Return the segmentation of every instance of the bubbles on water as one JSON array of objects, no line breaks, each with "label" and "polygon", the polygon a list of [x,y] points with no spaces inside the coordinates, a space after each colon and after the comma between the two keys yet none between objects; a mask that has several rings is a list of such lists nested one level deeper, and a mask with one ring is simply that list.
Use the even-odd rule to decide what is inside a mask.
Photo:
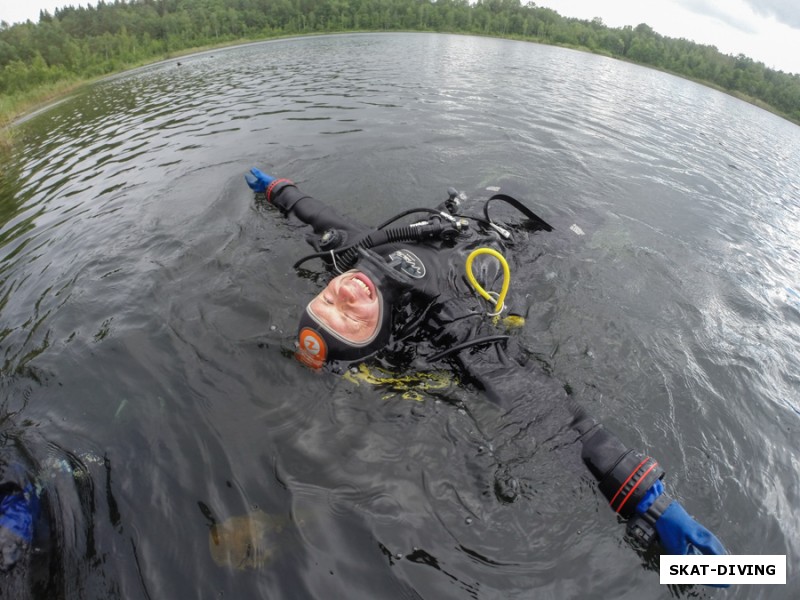
[{"label": "bubbles on water", "polygon": [[104,458],[92,452],[82,452],[69,459],[62,456],[51,455],[43,462],[39,478],[43,481],[52,480],[56,480],[65,476],[77,480],[87,479],[91,477],[88,470],[89,466],[104,466],[105,462]]}]

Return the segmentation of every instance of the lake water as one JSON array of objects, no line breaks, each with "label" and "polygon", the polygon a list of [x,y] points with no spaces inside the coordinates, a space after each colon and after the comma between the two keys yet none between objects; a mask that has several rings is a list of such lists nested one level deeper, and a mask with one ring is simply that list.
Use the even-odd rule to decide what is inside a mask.
[{"label": "lake water", "polygon": [[[3,443],[46,488],[51,516],[49,598],[483,598],[795,598],[800,584],[800,447],[800,127],[735,99],[676,77],[603,57],[530,43],[434,34],[369,34],[282,40],[193,55],[104,81],[17,126],[15,151],[3,159],[0,198],[0,349],[2,353]],[[478,392],[451,382],[414,400],[397,391],[312,373],[289,357],[301,304],[317,292],[324,278],[299,277],[290,265],[309,252],[301,227],[256,204],[242,176],[252,166],[296,181],[305,191],[368,223],[378,223],[406,208],[437,205],[450,185],[475,196],[494,184],[509,187],[557,230],[531,238],[529,272],[517,275],[531,305],[523,344],[598,417],[630,444],[652,453],[667,470],[668,490],[734,554],[788,554],[788,585],[709,589],[660,586],[655,555],[636,552],[585,472],[566,472],[558,459],[504,436],[502,421]],[[208,548],[211,525],[249,514],[266,543],[250,569],[219,566]],[[507,467],[523,484],[516,502],[503,503],[494,492],[495,473]]]}]

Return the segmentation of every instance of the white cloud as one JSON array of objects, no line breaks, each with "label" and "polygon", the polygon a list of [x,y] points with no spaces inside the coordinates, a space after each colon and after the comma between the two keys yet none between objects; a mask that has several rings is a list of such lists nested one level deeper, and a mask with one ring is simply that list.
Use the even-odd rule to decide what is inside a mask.
[{"label": "white cloud", "polygon": [[734,2],[728,2],[724,6],[719,3],[712,0],[675,0],[676,4],[681,6],[691,13],[711,18],[717,20],[721,23],[748,34],[754,34],[758,31],[754,23],[754,15],[751,8],[742,3]]},{"label": "white cloud", "polygon": [[779,22],[800,30],[800,3],[795,0],[746,0],[747,4],[757,13],[769,17],[773,17]]},{"label": "white cloud", "polygon": [[87,5],[87,2],[75,2],[68,0],[0,0],[0,21],[5,21],[10,24],[19,23],[29,20],[33,22],[38,22],[40,10],[46,10],[52,15],[56,8],[62,8],[70,5],[72,6]]},{"label": "white cloud", "polygon": [[[743,54],[772,68],[800,74],[800,32],[787,23],[797,21],[800,13],[800,3],[796,0],[666,0],[541,0],[539,4],[553,9],[565,16],[589,19],[599,16],[607,26],[616,27],[646,23],[659,33],[668,37],[683,38],[702,44],[716,46],[722,53],[734,55]],[[784,20],[778,22],[778,14]]]}]

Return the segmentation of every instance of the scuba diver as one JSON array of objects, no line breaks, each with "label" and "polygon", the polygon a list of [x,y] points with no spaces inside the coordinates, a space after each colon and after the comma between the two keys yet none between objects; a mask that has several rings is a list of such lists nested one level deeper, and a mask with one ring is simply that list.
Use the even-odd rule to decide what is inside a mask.
[{"label": "scuba diver", "polygon": [[46,544],[43,539],[48,535],[46,511],[41,495],[42,491],[34,474],[36,470],[27,448],[23,446],[17,431],[12,431],[5,405],[0,407],[0,503],[0,597],[18,598],[43,597],[36,595],[47,587],[39,583],[49,557],[43,549]]},{"label": "scuba diver", "polygon": [[40,511],[38,493],[32,484],[27,482],[17,482],[16,477],[0,484],[0,571],[5,572],[9,570],[21,559],[32,542],[34,530],[34,523],[37,519]]},{"label": "scuba diver", "polygon": [[[526,402],[539,414],[562,419],[574,441],[580,442],[580,457],[614,511],[626,521],[628,533],[646,547],[657,540],[666,554],[728,554],[720,541],[665,492],[664,471],[656,460],[629,447],[587,413],[557,381],[547,375],[535,361],[528,361],[506,326],[516,316],[505,300],[509,282],[508,265],[502,253],[512,244],[513,233],[489,217],[491,203],[505,203],[522,213],[533,231],[549,231],[553,228],[513,197],[498,192],[485,203],[482,217],[461,215],[458,192],[450,188],[448,199],[435,209],[414,209],[403,213],[375,228],[365,227],[343,217],[326,204],[304,193],[289,180],[274,178],[254,168],[244,177],[253,191],[287,216],[296,218],[314,229],[307,239],[316,252],[295,263],[295,269],[310,259],[322,259],[335,276],[306,306],[299,323],[296,358],[309,367],[343,374],[354,362],[382,356],[384,352],[413,352],[427,363],[446,363],[504,408]],[[405,226],[395,224],[401,219],[422,212],[424,219]],[[486,253],[498,260],[481,260],[478,278],[474,275],[475,258]],[[501,281],[500,294],[485,292]]]},{"label": "scuba diver", "polygon": [[[20,427],[13,422],[17,412],[9,412],[6,405],[0,401],[0,598],[13,598],[19,600],[48,598],[53,599],[78,597],[98,581],[110,587],[117,584],[107,570],[109,561],[99,545],[102,538],[97,516],[103,509],[100,503],[95,501],[94,486],[89,467],[102,465],[104,459],[90,452],[73,454],[29,430],[30,420]],[[86,558],[99,557],[97,561]]]}]

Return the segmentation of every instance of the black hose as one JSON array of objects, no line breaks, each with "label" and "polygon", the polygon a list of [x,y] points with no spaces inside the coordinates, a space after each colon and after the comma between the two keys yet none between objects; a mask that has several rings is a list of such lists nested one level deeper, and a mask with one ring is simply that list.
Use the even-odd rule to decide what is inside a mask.
[{"label": "black hose", "polygon": [[404,217],[417,213],[424,213],[436,215],[440,215],[440,212],[434,209],[426,208],[414,208],[403,212],[391,218],[380,225],[375,229],[381,230],[392,223]]},{"label": "black hose", "polygon": [[[294,263],[293,268],[297,269],[304,263],[310,260],[318,258],[324,259],[328,258],[332,260],[335,267],[340,273],[350,269],[357,261],[359,256],[358,249],[370,249],[387,243],[420,241],[441,234],[448,226],[439,222],[415,227],[405,226],[385,228],[389,225],[406,216],[417,213],[440,215],[438,210],[426,208],[414,208],[403,212],[391,218],[354,243],[340,249],[317,253],[306,256]],[[505,194],[495,194],[486,201],[483,208],[485,219],[470,215],[454,215],[455,218],[466,218],[486,226],[495,226],[489,215],[488,209],[491,202],[497,200],[505,202],[511,205],[532,221],[537,228],[546,231],[552,231],[553,227],[539,217],[518,200]]]},{"label": "black hose", "polygon": [[434,362],[442,358],[459,351],[475,346],[490,343],[508,340],[510,336],[506,335],[494,335],[473,339],[456,345],[436,354],[428,359],[429,362]]},{"label": "black hose", "polygon": [[354,266],[359,257],[359,249],[369,249],[389,243],[421,241],[441,234],[448,227],[440,223],[432,223],[418,227],[406,226],[375,230],[366,235],[353,244],[340,249],[327,252],[317,253],[302,258],[292,266],[296,269],[306,261],[316,258],[325,258],[330,257],[335,267],[341,274]]},{"label": "black hose", "polygon": [[500,200],[512,206],[527,217],[534,224],[537,229],[547,231],[552,231],[553,227],[533,212],[526,206],[522,203],[514,198],[505,194],[495,194],[485,202],[483,212],[487,221],[493,223],[489,215],[488,209],[491,202],[495,200]]}]

